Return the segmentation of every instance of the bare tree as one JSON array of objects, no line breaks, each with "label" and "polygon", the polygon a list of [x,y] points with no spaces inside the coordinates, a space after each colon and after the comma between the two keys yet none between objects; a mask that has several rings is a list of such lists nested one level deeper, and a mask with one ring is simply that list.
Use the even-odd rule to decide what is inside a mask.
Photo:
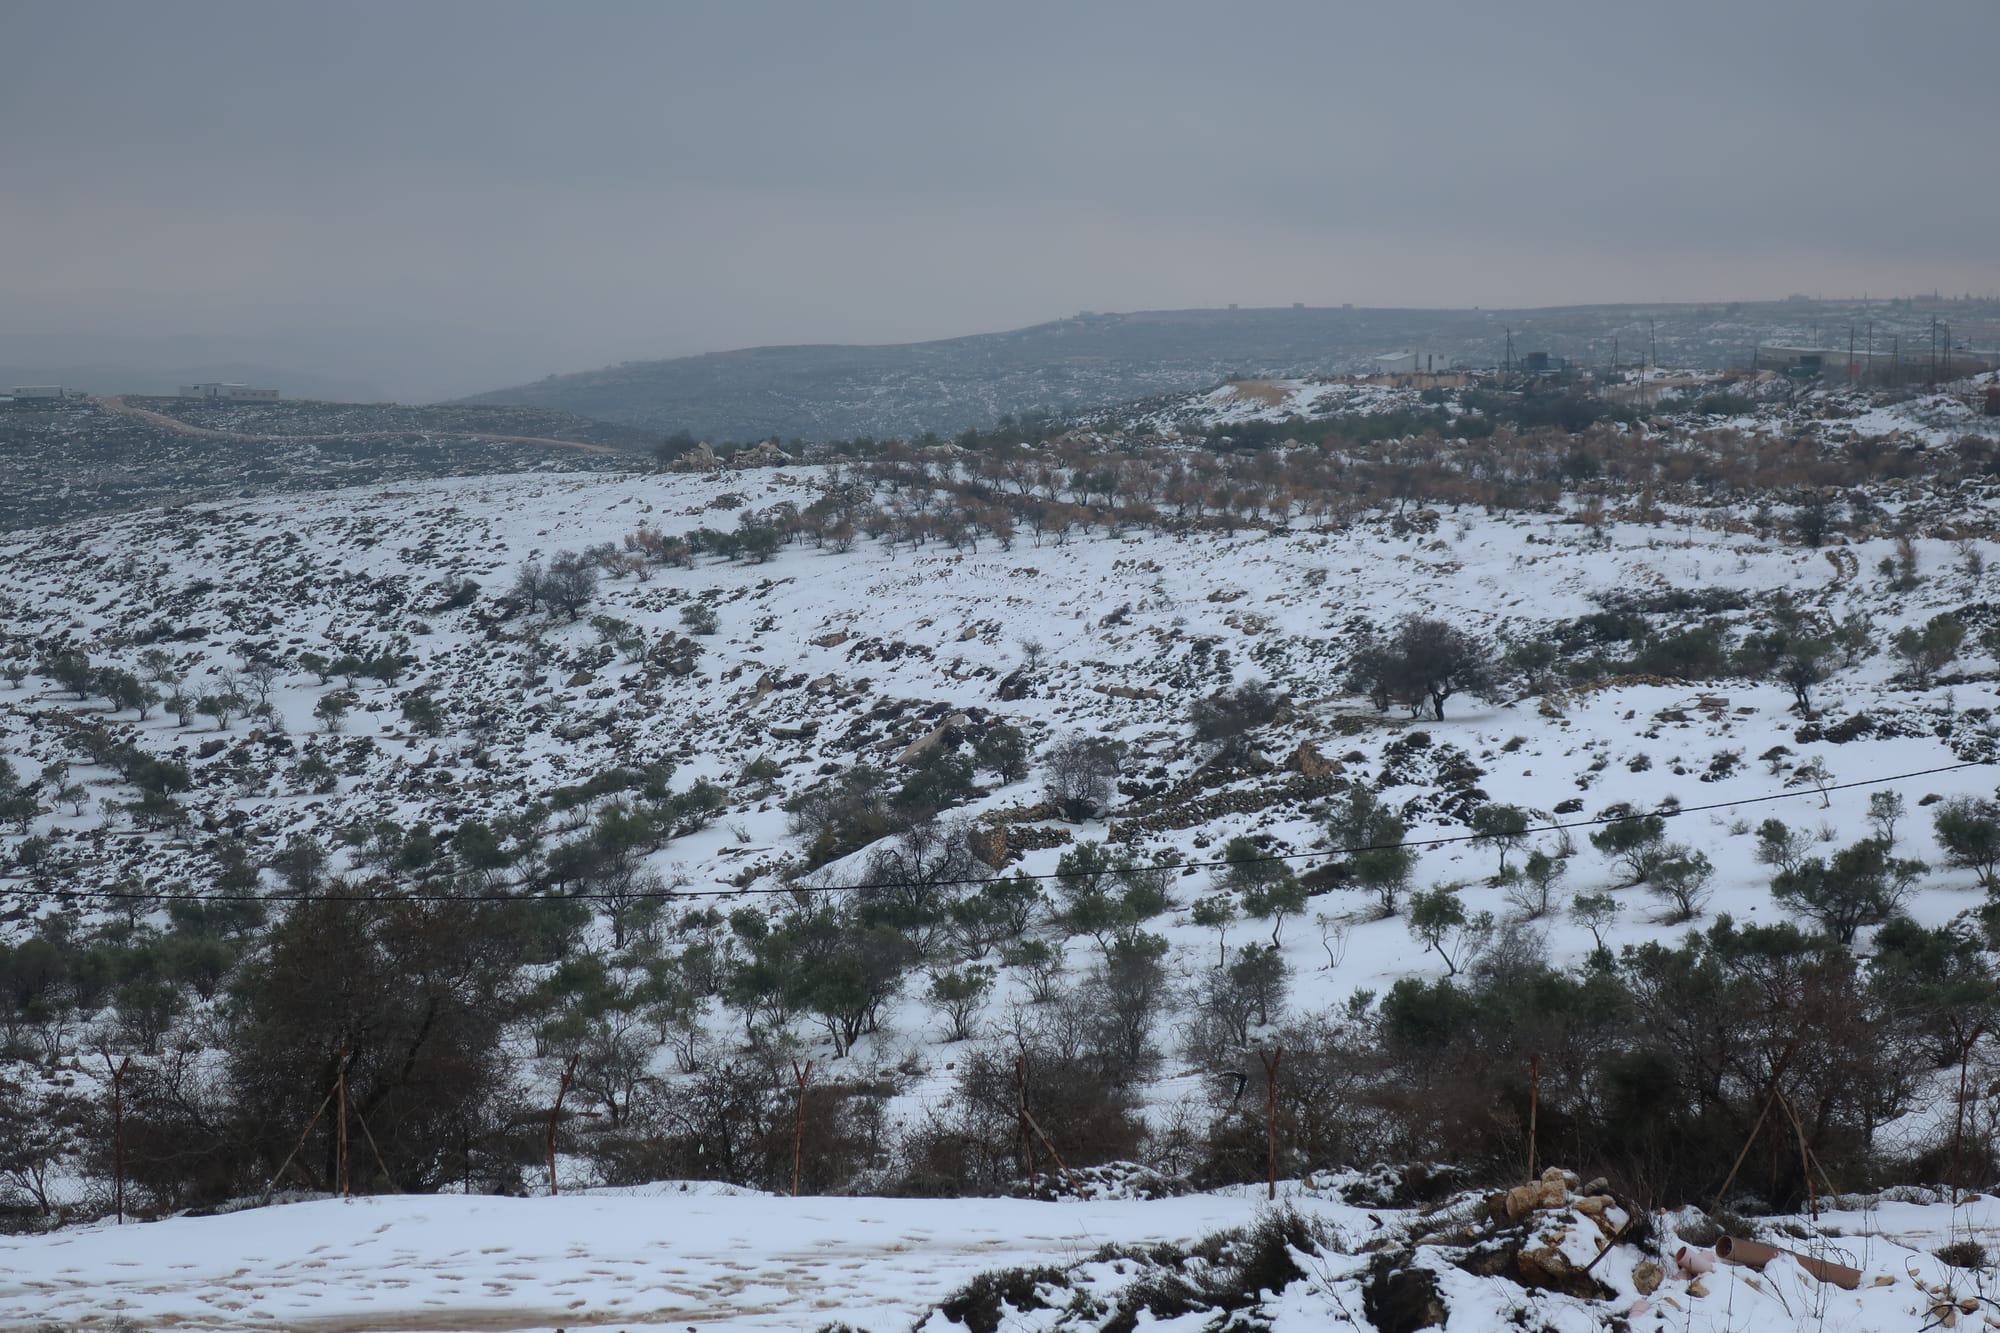
[{"label": "bare tree", "polygon": [[572,551],[563,551],[552,559],[542,583],[541,593],[553,610],[558,611],[571,621],[577,620],[595,593],[598,575],[596,563],[585,555]]},{"label": "bare tree", "polygon": [[1096,817],[1108,808],[1123,755],[1123,744],[1104,738],[1091,738],[1072,733],[1055,744],[1043,755],[1046,768],[1045,790],[1048,798],[1064,819],[1078,823]]}]

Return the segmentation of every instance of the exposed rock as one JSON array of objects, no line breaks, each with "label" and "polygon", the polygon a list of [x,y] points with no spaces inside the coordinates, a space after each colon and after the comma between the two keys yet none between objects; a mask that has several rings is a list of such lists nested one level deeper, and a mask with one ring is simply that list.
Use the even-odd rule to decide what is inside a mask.
[{"label": "exposed rock", "polygon": [[1554,1286],[1572,1274],[1574,1266],[1560,1249],[1549,1244],[1531,1249],[1523,1249],[1517,1257],[1517,1269],[1524,1285],[1541,1287]]},{"label": "exposed rock", "polygon": [[899,765],[905,765],[913,763],[924,754],[938,745],[949,735],[969,725],[969,720],[963,713],[956,713],[947,718],[926,734],[910,744],[895,756],[893,762]]},{"label": "exposed rock", "polygon": [[675,458],[669,466],[673,471],[686,472],[706,472],[715,471],[720,467],[720,463],[708,442],[702,441]]},{"label": "exposed rock", "polygon": [[795,461],[780,449],[775,440],[768,439],[735,454],[729,460],[730,467],[739,469],[782,465]]},{"label": "exposed rock", "polygon": [[1516,1239],[1496,1244],[1485,1244],[1472,1249],[1457,1260],[1459,1268],[1476,1275],[1506,1277],[1526,1288],[1554,1291],[1585,1299],[1607,1299],[1616,1293],[1583,1267],[1572,1262],[1556,1242],[1547,1242],[1531,1247]]},{"label": "exposed rock", "polygon": [[967,835],[967,845],[974,856],[987,866],[997,869],[1006,865],[1009,858],[1009,830],[1007,825],[999,824],[988,827],[973,828]]},{"label": "exposed rock", "polygon": [[1401,1266],[1395,1257],[1383,1253],[1372,1264],[1368,1282],[1363,1290],[1363,1312],[1369,1323],[1381,1333],[1413,1333],[1418,1329],[1443,1326],[1448,1314],[1435,1274],[1422,1268]]},{"label": "exposed rock", "polygon": [[1311,741],[1303,741],[1288,757],[1285,763],[1286,768],[1308,778],[1315,778],[1327,776],[1337,771],[1337,764],[1322,755]]},{"label": "exposed rock", "polygon": [[[1039,825],[1022,826],[1016,825],[1009,830],[1010,849],[1018,851],[1041,850],[1070,845],[1075,841],[1073,833],[1069,829],[1058,827],[1052,828]],[[1045,810],[1041,817],[1051,817]]]}]

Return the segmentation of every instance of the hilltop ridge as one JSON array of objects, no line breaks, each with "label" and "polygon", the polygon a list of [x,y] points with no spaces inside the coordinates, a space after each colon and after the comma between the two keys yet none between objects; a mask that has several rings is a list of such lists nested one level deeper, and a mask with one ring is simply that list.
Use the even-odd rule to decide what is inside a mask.
[{"label": "hilltop ridge", "polygon": [[1912,357],[1935,309],[1948,309],[1968,336],[1993,326],[2000,307],[1990,303],[1786,302],[1603,305],[1519,310],[1449,310],[1298,307],[1089,313],[1019,329],[907,344],[766,346],[664,360],[639,360],[473,395],[463,402],[532,405],[715,442],[946,435],[1032,412],[1060,416],[1196,389],[1241,376],[1296,376],[1371,370],[1378,356],[1413,351],[1432,365],[1498,366],[1535,352],[1589,366],[1655,364],[1705,368],[1746,365],[1758,342],[1824,342],[1872,327],[1883,355],[1895,337]]}]

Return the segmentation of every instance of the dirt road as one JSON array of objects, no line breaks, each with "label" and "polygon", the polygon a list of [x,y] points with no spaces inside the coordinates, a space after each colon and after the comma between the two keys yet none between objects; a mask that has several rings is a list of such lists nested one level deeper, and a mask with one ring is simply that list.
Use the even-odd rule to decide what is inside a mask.
[{"label": "dirt road", "polygon": [[601,455],[611,455],[621,452],[608,445],[540,437],[471,432],[424,430],[380,431],[299,435],[282,435],[230,432],[195,426],[162,413],[131,404],[124,395],[96,397],[93,401],[106,410],[185,436],[244,442],[284,442],[301,443],[362,439],[402,439],[414,434],[437,438],[489,443],[510,443],[570,449]]}]

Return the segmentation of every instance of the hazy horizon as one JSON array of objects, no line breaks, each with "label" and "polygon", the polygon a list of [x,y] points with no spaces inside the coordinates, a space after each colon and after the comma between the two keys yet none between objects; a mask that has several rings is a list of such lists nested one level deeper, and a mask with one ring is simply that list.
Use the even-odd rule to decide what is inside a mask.
[{"label": "hazy horizon", "polygon": [[2000,189],[1978,145],[2000,102],[1988,65],[2000,14],[1987,0],[1938,0],[1900,12],[1855,0],[1734,7],[1706,0],[1635,14],[1578,3],[1431,6],[1417,13],[1274,2],[1219,13],[1185,4],[1015,5],[989,11],[910,5],[426,4],[24,3],[12,5],[0,228],[0,334],[10,347],[99,339],[213,339],[250,365],[257,349],[404,400],[444,397],[606,364],[770,344],[905,342],[1009,329],[1092,310],[1260,306],[1527,307],[2000,290],[2000,256],[1989,237]]}]

